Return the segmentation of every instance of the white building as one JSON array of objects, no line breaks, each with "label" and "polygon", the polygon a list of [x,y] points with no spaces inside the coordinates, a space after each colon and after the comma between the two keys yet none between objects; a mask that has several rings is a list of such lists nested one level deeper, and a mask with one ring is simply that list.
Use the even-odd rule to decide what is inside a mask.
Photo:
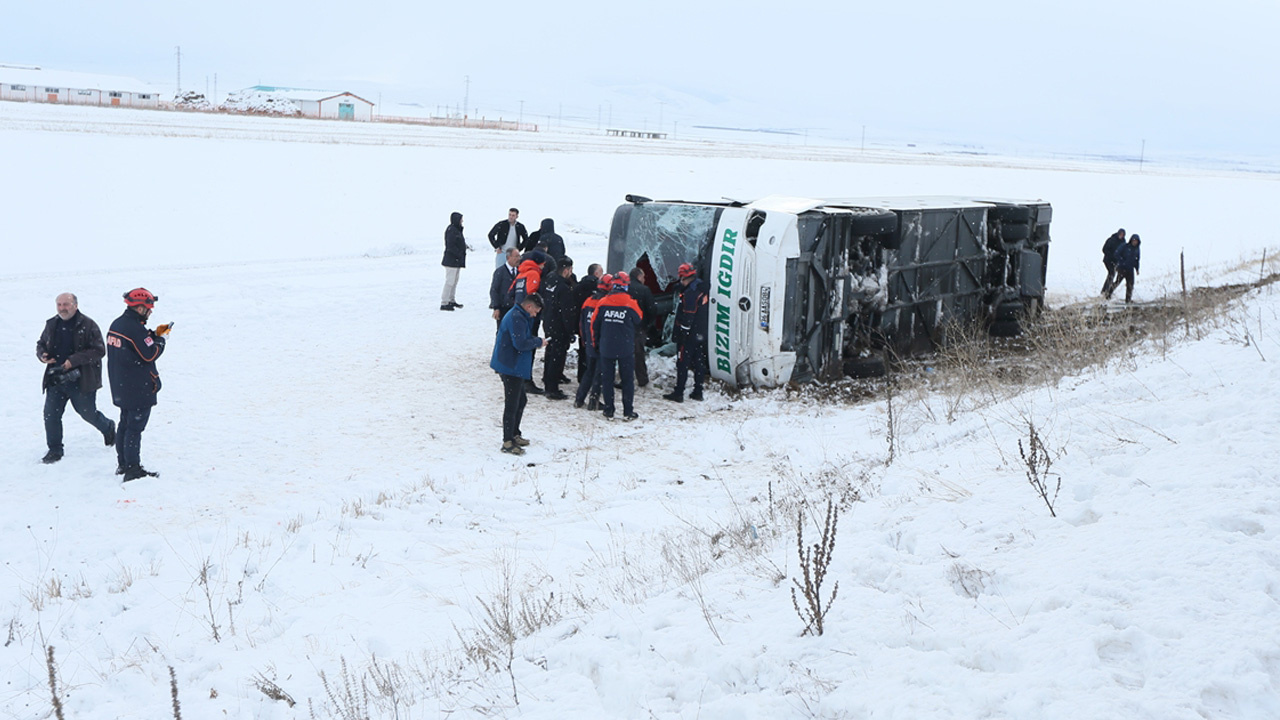
[{"label": "white building", "polygon": [[137,108],[158,108],[160,103],[160,95],[157,89],[133,78],[66,71],[49,70],[28,66],[0,65],[0,100],[128,107]]},{"label": "white building", "polygon": [[349,92],[311,90],[259,85],[245,91],[267,92],[276,93],[285,97],[297,106],[304,117],[363,121],[372,121],[374,104]]}]

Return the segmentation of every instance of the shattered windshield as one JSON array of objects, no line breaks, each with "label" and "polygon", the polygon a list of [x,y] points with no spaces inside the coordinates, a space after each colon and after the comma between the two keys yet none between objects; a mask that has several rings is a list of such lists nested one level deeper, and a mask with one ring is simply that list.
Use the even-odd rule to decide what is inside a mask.
[{"label": "shattered windshield", "polygon": [[[609,264],[611,268],[630,268],[637,265],[640,259],[647,254],[659,287],[665,288],[676,281],[678,266],[684,262],[694,263],[703,256],[714,234],[721,208],[708,206],[656,203],[621,206],[618,213],[629,212],[623,237],[611,237]],[[620,224],[615,220],[615,234]]]}]

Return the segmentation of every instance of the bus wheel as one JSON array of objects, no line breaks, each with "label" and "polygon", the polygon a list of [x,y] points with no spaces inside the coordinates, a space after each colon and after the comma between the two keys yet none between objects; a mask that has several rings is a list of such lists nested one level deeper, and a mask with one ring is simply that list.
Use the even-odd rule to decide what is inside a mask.
[{"label": "bus wheel", "polygon": [[989,328],[989,334],[994,337],[1016,337],[1022,334],[1022,329],[1021,322],[1017,319],[1011,320],[998,320],[992,323]]},{"label": "bus wheel", "polygon": [[887,374],[887,365],[883,357],[874,355],[869,357],[852,359],[844,362],[844,374],[853,378],[862,378],[881,377]]}]

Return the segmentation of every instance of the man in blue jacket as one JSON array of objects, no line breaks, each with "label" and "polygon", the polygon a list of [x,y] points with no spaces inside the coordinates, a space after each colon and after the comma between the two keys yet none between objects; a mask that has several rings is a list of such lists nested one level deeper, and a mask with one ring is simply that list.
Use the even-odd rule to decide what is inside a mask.
[{"label": "man in blue jacket", "polygon": [[503,435],[502,452],[517,455],[524,455],[524,448],[530,442],[521,436],[520,425],[527,398],[524,385],[532,377],[533,351],[542,345],[542,339],[532,333],[532,322],[541,310],[543,304],[540,296],[535,293],[525,296],[520,303],[507,312],[500,325],[491,359],[490,367],[499,374],[504,386]]},{"label": "man in blue jacket", "polygon": [[1140,258],[1140,237],[1136,233],[1130,236],[1128,243],[1121,245],[1115,252],[1114,257],[1116,265],[1116,276],[1106,289],[1104,294],[1108,300],[1123,279],[1126,285],[1125,303],[1131,303],[1135,276],[1139,272]]},{"label": "man in blue jacket", "polygon": [[108,368],[113,404],[120,408],[121,415],[117,426],[116,443],[118,462],[117,474],[122,474],[125,482],[144,477],[156,477],[157,473],[146,470],[140,463],[141,434],[145,430],[152,408],[156,403],[161,384],[156,362],[164,350],[170,325],[159,325],[153,332],[145,325],[159,298],[144,288],[137,288],[124,294],[126,311],[111,324],[106,340]]}]

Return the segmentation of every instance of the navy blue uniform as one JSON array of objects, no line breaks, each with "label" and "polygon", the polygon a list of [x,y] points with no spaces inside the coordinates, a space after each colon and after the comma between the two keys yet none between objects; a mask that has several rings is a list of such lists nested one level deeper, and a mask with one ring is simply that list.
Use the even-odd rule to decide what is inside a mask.
[{"label": "navy blue uniform", "polygon": [[603,411],[606,417],[612,417],[615,411],[614,392],[615,372],[621,374],[623,410],[626,416],[633,415],[634,381],[634,356],[635,338],[643,321],[643,313],[633,298],[624,291],[616,289],[601,299],[596,307],[592,323],[592,334],[599,357],[599,380],[603,397]]},{"label": "navy blue uniform", "polygon": [[694,278],[682,291],[673,336],[679,348],[677,364],[677,381],[674,394],[682,395],[686,386],[688,372],[692,367],[694,378],[694,391],[700,394],[706,373],[706,336],[708,320],[708,296],[705,283],[700,278]]},{"label": "navy blue uniform", "polygon": [[146,328],[144,317],[130,307],[112,323],[106,339],[108,368],[113,404],[121,409],[121,416],[117,427],[116,446],[119,465],[127,471],[140,466],[140,440],[162,384],[155,363],[165,349],[165,339]]}]

